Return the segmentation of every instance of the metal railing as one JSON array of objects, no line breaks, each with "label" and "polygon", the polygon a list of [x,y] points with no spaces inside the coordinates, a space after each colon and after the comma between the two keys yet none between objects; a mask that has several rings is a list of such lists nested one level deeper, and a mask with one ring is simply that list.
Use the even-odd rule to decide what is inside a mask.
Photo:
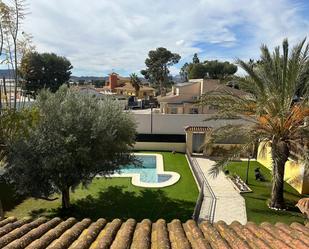
[{"label": "metal railing", "polygon": [[[216,202],[216,197],[205,176],[198,163],[194,157],[193,159],[187,151],[187,156],[192,170],[194,174],[200,189],[199,195],[196,203],[192,217],[194,220],[198,222],[203,220],[207,220],[212,223],[213,223],[215,214]],[[201,212],[202,206],[203,206],[205,210],[207,214],[205,214],[202,218],[201,216]],[[204,206],[203,204],[205,201]]]},{"label": "metal railing", "polygon": [[201,209],[204,198],[204,188],[201,188],[196,203],[193,214],[192,216],[193,220],[198,221],[200,214]]}]

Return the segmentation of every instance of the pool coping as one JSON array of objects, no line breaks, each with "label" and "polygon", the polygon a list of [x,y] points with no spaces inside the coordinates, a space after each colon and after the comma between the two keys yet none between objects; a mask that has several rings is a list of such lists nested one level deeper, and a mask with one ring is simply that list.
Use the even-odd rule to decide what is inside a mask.
[{"label": "pool coping", "polygon": [[161,183],[150,183],[142,182],[140,179],[140,174],[136,173],[129,173],[123,174],[115,173],[109,176],[112,177],[124,177],[128,178],[129,177],[131,178],[131,182],[134,186],[152,188],[160,188],[169,186],[173,185],[178,182],[180,178],[180,174],[176,172],[170,171],[164,171],[164,162],[163,157],[161,154],[153,153],[134,153],[134,155],[155,156],[156,158],[156,168],[157,174],[164,175],[171,175],[170,179]]}]

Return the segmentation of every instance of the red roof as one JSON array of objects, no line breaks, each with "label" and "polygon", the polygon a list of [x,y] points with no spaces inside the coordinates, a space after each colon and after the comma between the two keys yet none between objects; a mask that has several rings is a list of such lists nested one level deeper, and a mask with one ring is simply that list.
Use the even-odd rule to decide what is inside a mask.
[{"label": "red roof", "polygon": [[286,248],[309,249],[309,226],[305,226],[298,223],[292,223],[290,226],[282,223],[278,223],[274,225],[267,223],[263,223],[259,225],[249,222],[245,226],[235,221],[230,226],[221,221],[212,225],[208,222],[203,222],[199,224],[192,220],[182,223],[178,220],[174,220],[169,223],[162,219],[153,223],[147,219],[138,222],[134,219],[130,219],[123,221],[116,219],[109,221],[102,219],[93,222],[89,219],[85,219],[78,221],[74,218],[70,218],[64,221],[59,218],[54,218],[50,220],[45,218],[41,218],[34,220],[25,219],[17,220],[11,217],[4,220],[0,221],[0,248],[12,249],[16,248],[39,249],[63,249],[67,248],[74,249],[94,249],[101,248],[106,249],[110,248],[115,249],[127,248],[136,249],[209,249],[214,248],[218,249],[231,248],[239,249],[244,248]]}]

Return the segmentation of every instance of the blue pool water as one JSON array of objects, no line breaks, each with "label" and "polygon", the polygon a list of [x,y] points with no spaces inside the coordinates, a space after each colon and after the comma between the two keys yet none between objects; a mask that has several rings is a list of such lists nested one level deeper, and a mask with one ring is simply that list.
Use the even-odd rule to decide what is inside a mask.
[{"label": "blue pool water", "polygon": [[156,156],[146,155],[137,155],[136,157],[142,162],[142,166],[138,166],[138,167],[131,165],[127,165],[123,167],[120,171],[120,173],[127,174],[136,173],[140,174],[140,181],[148,183],[159,183],[164,182],[170,179],[171,175],[161,174],[157,174],[156,163]]}]

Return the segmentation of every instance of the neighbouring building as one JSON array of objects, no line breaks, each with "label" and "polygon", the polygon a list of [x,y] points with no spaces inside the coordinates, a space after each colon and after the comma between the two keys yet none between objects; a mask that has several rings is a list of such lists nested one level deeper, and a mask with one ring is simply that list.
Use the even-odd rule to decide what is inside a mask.
[{"label": "neighbouring building", "polygon": [[[285,176],[284,180],[287,182],[300,193],[303,194],[309,194],[309,167],[305,165],[305,162],[301,162],[293,160],[289,158],[285,165]],[[257,160],[259,162],[271,170],[272,169],[272,165],[271,148],[269,145],[264,146],[264,142],[262,142],[259,147],[258,151]]]},{"label": "neighbouring building", "polygon": [[[203,126],[189,126],[185,128],[186,136],[186,141],[185,145],[187,153],[191,155],[203,155],[208,157],[219,158],[224,156],[229,155],[234,148],[241,145],[241,138],[237,137],[226,139],[218,142],[210,146],[206,146],[207,136],[211,131],[213,129],[211,127]],[[285,176],[284,180],[288,183],[301,194],[309,194],[309,169],[304,163],[298,161],[292,160],[290,157],[285,166]],[[271,150],[270,146],[265,146],[263,141],[258,148],[257,157],[257,161],[266,167],[270,170],[272,170],[272,165]],[[248,157],[248,153],[244,152],[243,154],[236,155],[232,155],[235,159],[246,158]]]},{"label": "neighbouring building", "polygon": [[247,93],[237,89],[227,86],[223,84],[220,84],[219,80],[207,79],[193,79],[188,82],[184,83],[178,84],[172,87],[172,91],[167,94],[168,95],[158,97],[158,101],[160,104],[160,109],[161,113],[168,114],[213,114],[217,111],[215,106],[200,106],[196,104],[202,95],[208,92],[216,91],[221,92],[230,92],[236,95],[246,95]]},{"label": "neighbouring building", "polygon": [[[206,146],[207,138],[211,136],[211,133],[214,127],[202,126],[188,126],[185,128],[186,138],[186,152],[191,155],[198,154],[208,156],[215,158],[220,158],[229,155],[234,148],[240,146],[243,140],[239,137],[235,136],[227,139],[223,139],[219,141],[217,141],[211,145]],[[247,157],[249,153],[243,152],[242,154],[236,155],[232,155],[235,159],[239,159],[241,157]]]},{"label": "neighbouring building", "polygon": [[155,89],[151,87],[144,84],[141,84],[138,96],[134,96],[136,95],[136,93],[135,89],[130,82],[130,78],[128,77],[121,77],[117,74],[116,73],[112,73],[109,75],[109,79],[106,85],[106,86],[103,87],[103,91],[118,94],[118,95],[133,96],[137,97],[139,99],[146,99],[148,100],[155,96]]}]

